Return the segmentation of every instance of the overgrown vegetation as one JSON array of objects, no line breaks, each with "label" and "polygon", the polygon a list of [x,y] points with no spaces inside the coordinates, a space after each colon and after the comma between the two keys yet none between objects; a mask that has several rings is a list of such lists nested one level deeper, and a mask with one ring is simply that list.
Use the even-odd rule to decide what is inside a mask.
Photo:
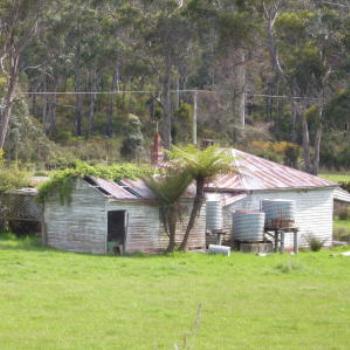
[{"label": "overgrown vegetation", "polygon": [[0,150],[0,193],[3,192],[14,189],[28,186],[30,183],[30,177],[31,173],[27,170],[20,168],[20,164],[14,163],[8,163],[4,162],[3,156],[4,154],[2,150]]},{"label": "overgrown vegetation", "polygon": [[144,177],[152,173],[153,171],[148,165],[139,165],[128,163],[123,163],[111,165],[91,165],[85,162],[77,161],[73,167],[57,171],[52,174],[47,182],[43,183],[39,188],[39,201],[44,202],[51,193],[58,193],[62,203],[69,202],[71,197],[71,193],[73,189],[74,183],[77,178],[83,178],[86,176],[91,176],[111,180],[118,182],[124,178],[135,179]]}]

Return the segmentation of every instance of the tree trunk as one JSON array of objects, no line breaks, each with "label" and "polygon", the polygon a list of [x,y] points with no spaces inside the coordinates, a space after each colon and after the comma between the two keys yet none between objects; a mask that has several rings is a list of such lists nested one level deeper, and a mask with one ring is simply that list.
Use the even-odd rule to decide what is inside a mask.
[{"label": "tree trunk", "polygon": [[169,252],[173,252],[175,248],[176,244],[176,227],[177,217],[176,212],[177,214],[176,208],[172,208],[172,209],[168,211],[168,218],[169,238],[169,243],[166,251]]},{"label": "tree trunk", "polygon": [[49,122],[48,131],[49,135],[52,135],[56,130],[56,117],[57,101],[57,97],[56,93],[57,89],[57,82],[55,79],[53,89],[54,93],[51,97],[50,95],[49,110]]},{"label": "tree trunk", "polygon": [[171,130],[172,128],[172,114],[171,91],[171,65],[170,58],[167,58],[163,84],[163,104],[164,112],[163,135],[163,140],[165,149],[170,149],[172,142]]},{"label": "tree trunk", "polygon": [[311,161],[311,157],[310,152],[311,154],[310,145],[310,140],[308,123],[304,113],[303,112],[301,116],[302,120],[302,139],[303,153],[305,169],[306,172],[311,173],[313,172],[312,167]]},{"label": "tree trunk", "polygon": [[238,86],[239,92],[238,111],[240,120],[240,124],[243,130],[245,128],[246,120],[246,73],[245,58],[245,54],[243,50],[240,55],[240,61],[241,61],[238,67]]},{"label": "tree trunk", "polygon": [[322,136],[322,127],[323,126],[319,125],[316,132],[315,143],[315,154],[313,170],[314,175],[318,175],[319,170],[320,158],[320,152]]},{"label": "tree trunk", "polygon": [[297,101],[295,101],[294,99],[291,101],[292,105],[292,124],[291,137],[291,141],[294,143],[296,143],[297,139],[297,128],[298,114]]},{"label": "tree trunk", "polygon": [[13,104],[16,96],[16,90],[18,74],[19,62],[19,55],[14,54],[10,61],[10,70],[7,79],[8,80],[7,85],[7,91],[4,100],[4,108],[0,115],[0,146],[1,150],[4,147],[9,127],[9,121],[11,116]]},{"label": "tree trunk", "polygon": [[75,73],[75,80],[76,102],[76,114],[75,123],[76,131],[75,129],[76,136],[81,136],[82,134],[82,119],[83,111],[82,113],[83,105],[83,101],[82,97],[84,97],[80,94],[81,90],[81,76],[80,59],[81,47],[80,49],[80,44],[79,42],[76,51]]},{"label": "tree trunk", "polygon": [[112,94],[110,96],[109,106],[108,110],[107,123],[106,134],[108,137],[112,137],[113,133],[113,119],[114,107],[116,96],[115,92],[120,89],[119,88],[119,65],[117,61],[115,65],[114,73],[111,85],[111,90]]},{"label": "tree trunk", "polygon": [[[48,106],[48,102],[49,96],[45,94],[42,97],[42,113],[41,117],[42,119],[42,123],[45,133],[47,133],[47,122]],[[45,74],[43,77],[43,91],[45,92],[48,90],[47,85],[47,78]]]},{"label": "tree trunk", "polygon": [[183,240],[180,246],[180,250],[187,250],[188,238],[189,240],[190,233],[194,226],[197,217],[200,213],[203,204],[204,198],[204,179],[201,179],[201,178],[196,180],[196,192],[190,217],[186,230]]},{"label": "tree trunk", "polygon": [[314,145],[315,150],[314,163],[313,168],[313,172],[316,176],[317,175],[319,171],[320,155],[321,143],[322,139],[323,127],[323,120],[324,100],[324,95],[323,97],[323,101],[321,107],[320,105],[319,114],[319,119],[316,131],[315,140],[315,147]]},{"label": "tree trunk", "polygon": [[90,93],[91,91],[90,98],[89,112],[88,119],[88,136],[90,136],[93,134],[94,124],[95,107],[97,98],[96,92],[97,88],[97,80],[96,71],[94,71],[90,73]]}]

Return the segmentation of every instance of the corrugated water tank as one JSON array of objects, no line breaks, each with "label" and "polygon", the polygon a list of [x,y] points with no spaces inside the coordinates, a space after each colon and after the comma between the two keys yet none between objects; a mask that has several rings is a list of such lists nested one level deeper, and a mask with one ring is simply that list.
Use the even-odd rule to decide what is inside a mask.
[{"label": "corrugated water tank", "polygon": [[206,201],[206,226],[208,231],[222,230],[223,226],[223,218],[221,202],[219,199],[212,199]]},{"label": "corrugated water tank", "polygon": [[257,211],[235,211],[232,215],[232,220],[233,236],[234,240],[245,241],[253,241],[255,242],[263,240],[264,229],[265,217],[265,213]]},{"label": "corrugated water tank", "polygon": [[294,200],[275,199],[273,200],[261,200],[261,209],[266,215],[266,221],[265,226],[272,228],[280,228],[284,227],[286,228],[294,226],[295,222],[296,212],[296,205]]}]

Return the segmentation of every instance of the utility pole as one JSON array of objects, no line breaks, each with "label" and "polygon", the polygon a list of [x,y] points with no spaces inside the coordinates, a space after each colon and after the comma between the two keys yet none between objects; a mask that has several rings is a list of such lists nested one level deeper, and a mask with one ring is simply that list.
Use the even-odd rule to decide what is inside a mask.
[{"label": "utility pole", "polygon": [[193,97],[194,103],[193,111],[192,126],[192,134],[193,144],[196,145],[197,145],[197,118],[198,100],[198,92],[197,89],[194,93]]}]

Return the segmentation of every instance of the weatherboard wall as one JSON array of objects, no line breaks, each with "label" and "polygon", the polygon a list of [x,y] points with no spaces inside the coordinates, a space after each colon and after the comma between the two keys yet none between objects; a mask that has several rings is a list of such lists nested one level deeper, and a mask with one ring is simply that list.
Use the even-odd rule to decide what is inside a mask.
[{"label": "weatherboard wall", "polygon": [[106,206],[106,198],[94,188],[84,181],[78,180],[72,193],[70,203],[62,204],[57,193],[53,195],[45,202],[44,216],[46,241],[49,246],[64,250],[80,252],[88,252],[102,254],[106,252],[107,227]]},{"label": "weatherboard wall", "polygon": [[[261,200],[266,199],[280,199],[295,200],[296,204],[296,225],[299,229],[299,238],[300,246],[307,246],[307,238],[312,235],[325,242],[325,245],[331,245],[332,241],[333,219],[333,189],[322,188],[324,189],[304,190],[278,191],[256,191],[247,195],[247,197],[224,208],[224,225],[227,231],[232,232],[232,238],[234,239],[234,233],[232,230],[232,212],[236,210],[259,210]],[[286,235],[286,247],[291,248],[293,243],[292,238],[292,234]]]},{"label": "weatherboard wall", "polygon": [[[125,252],[158,252],[164,250],[168,243],[168,238],[160,219],[159,209],[153,201],[137,200],[113,200],[83,180],[77,180],[71,196],[71,201],[62,205],[57,194],[50,197],[46,202],[44,208],[44,235],[48,245],[63,250],[104,254],[107,250],[107,230],[108,226],[107,217],[108,211],[119,210],[125,210],[128,215],[127,229],[125,247]],[[190,236],[188,248],[205,248],[205,207],[203,207]],[[192,200],[183,200],[182,204],[183,210],[181,221],[178,225],[177,229],[176,242],[181,243],[192,207]]]},{"label": "weatherboard wall", "polygon": [[[164,229],[164,227],[160,219],[160,214],[159,209],[154,203],[145,201],[132,201],[128,202],[122,201],[112,200],[107,203],[107,211],[114,210],[126,210],[128,214],[127,233],[125,247],[125,252],[158,252],[166,249],[169,239]],[[204,248],[206,243],[205,240],[205,206],[201,212],[191,233],[188,243],[189,249],[198,248]],[[179,221],[176,233],[176,242],[181,243],[189,218],[190,211],[192,206],[192,201],[185,200],[182,202],[183,212],[180,223]]]}]

